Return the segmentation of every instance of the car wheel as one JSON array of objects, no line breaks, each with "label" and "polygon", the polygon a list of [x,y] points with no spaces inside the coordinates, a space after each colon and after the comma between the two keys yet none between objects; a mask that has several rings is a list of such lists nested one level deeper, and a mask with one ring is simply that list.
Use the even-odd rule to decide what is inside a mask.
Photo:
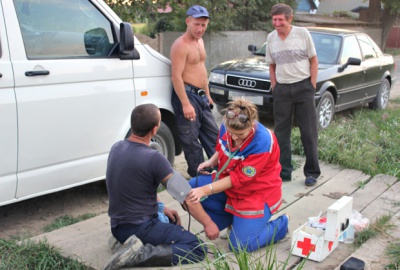
[{"label": "car wheel", "polygon": [[334,115],[334,109],[335,105],[334,100],[332,94],[328,91],[326,91],[322,96],[318,104],[317,108],[318,128],[321,129],[325,129],[329,126],[333,119]]},{"label": "car wheel", "polygon": [[390,92],[391,86],[388,80],[389,79],[384,79],[382,82],[375,98],[372,102],[369,103],[369,108],[371,109],[375,109],[382,110],[386,108],[388,104],[390,96]]},{"label": "car wheel", "polygon": [[151,139],[150,146],[152,148],[159,151],[161,153],[168,159],[172,166],[174,164],[175,154],[175,145],[173,136],[170,130],[166,124],[162,122],[161,123],[160,127],[155,136]]}]

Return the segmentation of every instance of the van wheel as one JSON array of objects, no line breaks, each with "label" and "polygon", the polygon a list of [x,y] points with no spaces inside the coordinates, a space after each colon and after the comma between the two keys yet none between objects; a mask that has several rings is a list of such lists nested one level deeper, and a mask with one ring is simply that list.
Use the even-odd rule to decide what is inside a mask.
[{"label": "van wheel", "polygon": [[326,91],[322,96],[317,106],[317,114],[318,128],[321,129],[325,129],[329,126],[333,119],[334,115],[334,100],[332,94],[328,91]]},{"label": "van wheel", "polygon": [[384,79],[381,84],[376,96],[373,101],[369,103],[369,108],[372,109],[384,110],[387,106],[389,101],[390,93],[391,86],[388,80],[389,79]]},{"label": "van wheel", "polygon": [[173,136],[170,130],[166,124],[162,122],[161,123],[160,127],[156,135],[152,138],[150,143],[150,147],[162,153],[169,161],[172,166],[174,164],[175,154],[175,145]]}]

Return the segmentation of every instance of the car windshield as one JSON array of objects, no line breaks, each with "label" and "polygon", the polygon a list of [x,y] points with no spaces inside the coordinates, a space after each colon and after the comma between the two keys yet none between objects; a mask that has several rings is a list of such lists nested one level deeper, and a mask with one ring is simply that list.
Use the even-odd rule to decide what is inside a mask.
[{"label": "car windshield", "polygon": [[[342,41],[342,37],[328,34],[310,32],[314,42],[318,58],[318,62],[321,64],[337,64]],[[267,43],[265,43],[260,47],[258,48],[254,54],[255,55],[265,56],[266,53]]]}]

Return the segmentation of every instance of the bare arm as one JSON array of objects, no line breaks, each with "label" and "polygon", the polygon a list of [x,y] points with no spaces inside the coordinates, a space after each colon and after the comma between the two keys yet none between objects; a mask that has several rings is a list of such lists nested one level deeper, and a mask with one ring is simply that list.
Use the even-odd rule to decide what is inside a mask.
[{"label": "bare arm", "polygon": [[270,64],[269,67],[270,76],[271,88],[273,90],[275,86],[277,81],[276,80],[276,64]]},{"label": "bare arm", "polygon": [[184,116],[187,120],[195,119],[196,115],[195,111],[189,100],[185,90],[183,75],[188,55],[188,51],[180,39],[174,42],[174,43],[171,49],[170,57],[171,59],[171,64],[172,82],[176,93],[182,104]]},{"label": "bare arm", "polygon": [[197,203],[198,204],[195,204],[191,202],[187,198],[185,202],[191,215],[199,222],[203,225],[206,236],[208,239],[213,240],[217,239],[219,236],[219,230],[216,224],[204,210],[201,204]]},{"label": "bare arm", "polygon": [[[210,94],[209,85],[208,78],[206,75],[205,81],[205,85],[204,83],[203,89],[205,89],[207,98],[208,98],[210,104],[213,104],[213,101]],[[207,70],[205,65],[204,64],[205,74],[207,74]]]},{"label": "bare arm", "polygon": [[315,56],[310,59],[310,77],[312,85],[316,88],[316,84],[318,71],[318,60],[317,56]]}]

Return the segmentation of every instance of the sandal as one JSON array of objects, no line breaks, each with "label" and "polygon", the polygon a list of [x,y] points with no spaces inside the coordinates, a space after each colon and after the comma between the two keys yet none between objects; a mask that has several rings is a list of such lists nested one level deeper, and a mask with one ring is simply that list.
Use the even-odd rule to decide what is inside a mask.
[{"label": "sandal", "polygon": [[311,176],[307,176],[305,180],[305,185],[308,186],[312,186],[316,184],[317,183],[317,179]]}]

